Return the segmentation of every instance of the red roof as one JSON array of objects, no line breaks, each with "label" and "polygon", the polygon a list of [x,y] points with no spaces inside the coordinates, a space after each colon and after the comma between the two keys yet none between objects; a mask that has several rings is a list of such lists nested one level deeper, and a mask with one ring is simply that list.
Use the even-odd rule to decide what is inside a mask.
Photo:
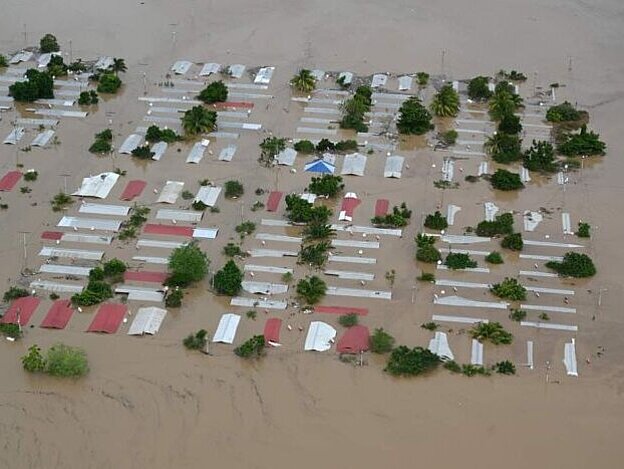
[{"label": "red roof", "polygon": [[63,234],[62,232],[52,231],[43,231],[41,235],[41,239],[52,240],[59,240],[62,238]]},{"label": "red roof", "polygon": [[241,108],[250,109],[254,107],[254,103],[250,102],[241,102],[228,101],[224,102],[214,103],[214,107],[218,109],[235,108]]},{"label": "red roof", "polygon": [[345,211],[346,215],[349,217],[353,217],[353,213],[355,209],[361,202],[361,200],[357,198],[351,197],[345,197],[342,202],[341,211]]},{"label": "red roof", "polygon": [[40,327],[47,328],[64,329],[69,321],[74,311],[71,307],[71,302],[68,300],[60,300],[55,301],[40,325]]},{"label": "red roof", "polygon": [[149,234],[176,236],[192,237],[194,231],[192,227],[172,225],[154,224],[146,224],[143,231],[144,233]]},{"label": "red roof", "polygon": [[366,326],[360,325],[349,327],[338,341],[336,348],[339,353],[358,353],[361,351],[365,351],[369,349],[369,330]]},{"label": "red roof", "polygon": [[126,271],[124,274],[124,281],[131,281],[150,282],[162,284],[164,283],[168,276],[168,274],[164,272],[148,271],[132,272],[134,271]]},{"label": "red roof", "polygon": [[127,184],[119,200],[125,200],[129,201],[140,195],[146,186],[147,182],[140,180],[130,180]]},{"label": "red roof", "polygon": [[267,202],[267,211],[273,212],[277,211],[280,202],[283,195],[283,193],[278,191],[272,191],[269,195]]},{"label": "red roof", "polygon": [[127,311],[127,306],[122,304],[112,303],[108,303],[101,305],[86,332],[116,333]]},{"label": "red roof", "polygon": [[18,171],[10,171],[4,176],[0,180],[0,191],[11,191],[17,183],[22,177],[22,173]]},{"label": "red roof", "polygon": [[41,300],[38,297],[28,296],[14,300],[0,322],[7,323],[17,324],[17,317],[19,311],[19,322],[21,326],[27,325],[34,312],[38,306]]},{"label": "red roof", "polygon": [[364,308],[345,307],[339,306],[315,306],[313,310],[317,313],[323,313],[343,315],[353,313],[364,316],[368,314],[368,309]]},{"label": "red roof", "polygon": [[386,199],[379,199],[376,201],[375,210],[375,216],[384,216],[387,214],[389,206],[389,201]]},{"label": "red roof", "polygon": [[282,320],[278,318],[268,318],[265,324],[264,330],[264,334],[265,342],[279,343],[280,334],[280,330],[282,322]]}]

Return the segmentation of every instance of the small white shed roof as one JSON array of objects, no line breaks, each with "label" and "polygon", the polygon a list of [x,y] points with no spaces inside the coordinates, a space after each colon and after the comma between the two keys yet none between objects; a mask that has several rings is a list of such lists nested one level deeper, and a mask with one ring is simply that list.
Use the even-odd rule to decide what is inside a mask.
[{"label": "small white shed roof", "polygon": [[454,360],[454,356],[448,344],[448,339],[446,333],[440,332],[435,332],[434,337],[430,340],[428,349],[433,353],[437,355],[444,360]]},{"label": "small white shed roof", "polygon": [[358,153],[353,153],[345,156],[341,173],[343,175],[350,175],[363,176],[366,164],[367,158],[366,156]]},{"label": "small white shed roof", "polygon": [[228,71],[229,69],[229,74],[234,78],[241,78],[245,70],[245,65],[241,64],[234,64],[229,66]]},{"label": "small white shed roof", "polygon": [[318,351],[320,352],[329,350],[338,332],[330,325],[320,321],[314,321],[310,323],[304,346],[304,350],[309,351]]},{"label": "small white shed roof", "polygon": [[33,140],[31,144],[31,146],[42,147],[46,145],[51,139],[54,136],[55,132],[54,130],[45,130],[38,134]]},{"label": "small white shed roof", "polygon": [[151,148],[151,152],[153,153],[152,160],[154,160],[159,161],[165,153],[167,149],[168,145],[166,142],[161,141],[154,144]]},{"label": "small white shed roof", "polygon": [[382,87],[386,85],[388,77],[386,74],[374,74],[372,78],[371,87],[374,88]]},{"label": "small white shed roof", "polygon": [[247,281],[243,281],[242,286],[243,290],[253,294],[282,294],[288,292],[288,285],[284,284],[274,284],[269,282]]},{"label": "small white shed roof", "polygon": [[111,172],[106,172],[95,176],[84,178],[78,191],[71,194],[75,196],[94,197],[103,199],[107,197],[113,187],[119,178],[118,174]]},{"label": "small white shed roof", "polygon": [[[204,158],[204,153],[208,145],[209,140],[205,140],[201,142],[196,142],[193,146],[186,159],[186,163],[192,163],[197,164]],[[208,142],[205,145],[204,142]]]},{"label": "small white shed roof", "polygon": [[125,140],[122,144],[119,149],[119,154],[131,154],[133,150],[139,146],[143,138],[141,135],[135,134],[130,134]]},{"label": "small white shed roof", "polygon": [[94,214],[106,215],[121,216],[125,216],[129,213],[130,207],[121,205],[113,205],[90,203],[82,203],[79,209],[79,213]]},{"label": "small white shed roof", "polygon": [[148,334],[152,335],[158,332],[167,313],[165,309],[154,307],[142,307],[144,308],[139,308],[133,321],[128,331],[128,335],[139,335]]},{"label": "small white shed roof", "polygon": [[219,196],[223,188],[219,187],[207,186],[201,186],[195,198],[195,202],[200,201],[209,207],[213,207],[216,203]]},{"label": "small white shed roof", "polygon": [[182,191],[184,186],[184,182],[174,181],[167,181],[160,194],[157,200],[157,203],[163,203],[174,204]]},{"label": "small white shed roof", "polygon": [[234,155],[235,155],[237,149],[236,145],[228,145],[227,147],[223,148],[220,152],[218,159],[221,161],[226,161],[228,162],[232,160]]},{"label": "small white shed roof", "polygon": [[407,75],[403,76],[400,76],[398,80],[399,84],[398,89],[401,91],[408,91],[411,89],[413,80],[411,76]]},{"label": "small white shed roof", "polygon": [[218,73],[221,67],[221,65],[217,63],[207,63],[205,64],[204,64],[200,72],[199,71],[199,76],[208,76],[212,74]]},{"label": "small white shed roof", "polygon": [[219,324],[215,333],[212,341],[215,342],[231,344],[233,343],[240,320],[241,316],[234,314],[230,313],[222,314]]},{"label": "small white shed roof", "polygon": [[384,170],[384,178],[401,178],[402,174],[402,169],[405,157],[394,155],[387,157]]},{"label": "small white shed roof", "polygon": [[338,77],[338,79],[342,81],[344,85],[349,85],[352,83],[353,77],[353,73],[349,72],[341,72]]},{"label": "small white shed roof", "polygon": [[69,216],[64,216],[57,225],[59,227],[71,227],[71,228],[107,231],[117,232],[120,228],[122,221],[120,220],[114,220],[95,218],[88,218]]},{"label": "small white shed roof", "polygon": [[183,75],[187,73],[190,69],[192,65],[192,62],[185,60],[181,60],[177,61],[172,65],[171,70],[172,71],[176,74]]},{"label": "small white shed roof", "polygon": [[294,149],[290,148],[286,148],[276,156],[276,160],[279,165],[293,166],[296,159],[297,153]]},{"label": "small white shed roof", "polygon": [[271,66],[269,67],[264,67],[259,70],[254,80],[254,83],[259,84],[269,84],[275,69],[276,68]]}]

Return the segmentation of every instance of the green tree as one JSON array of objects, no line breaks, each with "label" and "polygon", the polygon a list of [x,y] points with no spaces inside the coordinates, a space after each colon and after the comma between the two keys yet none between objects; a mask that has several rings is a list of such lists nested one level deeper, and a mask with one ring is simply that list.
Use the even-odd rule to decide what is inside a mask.
[{"label": "green tree", "polygon": [[53,376],[64,377],[79,377],[84,375],[89,372],[88,362],[86,354],[82,349],[60,343],[54,345],[47,351],[45,363],[45,372]]},{"label": "green tree", "polygon": [[185,112],[181,119],[183,128],[186,134],[192,136],[199,134],[211,132],[216,129],[217,113],[213,111],[210,111],[199,105],[193,107]]},{"label": "green tree", "polygon": [[198,96],[198,99],[208,104],[227,101],[228,93],[228,89],[222,80],[211,82],[208,86],[202,90]]},{"label": "green tree", "polygon": [[490,237],[498,235],[505,235],[513,233],[513,224],[514,222],[512,213],[504,213],[496,216],[494,221],[483,221],[478,224],[475,231],[478,236],[486,237]]},{"label": "green tree", "polygon": [[434,97],[431,104],[431,109],[434,114],[440,117],[454,117],[459,113],[460,103],[459,95],[450,84],[445,84]]},{"label": "green tree", "polygon": [[328,224],[315,221],[307,224],[302,233],[305,241],[311,240],[326,239],[335,236],[336,231]]},{"label": "green tree", "polygon": [[558,152],[566,156],[581,156],[585,155],[590,156],[597,155],[601,156],[605,154],[606,148],[606,144],[600,140],[600,135],[592,131],[588,131],[586,125],[583,125],[578,134],[567,134],[557,148]]},{"label": "green tree", "polygon": [[507,191],[518,190],[524,188],[524,185],[521,180],[519,174],[510,172],[506,170],[502,169],[498,169],[490,178],[490,182],[493,188],[499,190],[503,191]]},{"label": "green tree", "polygon": [[428,83],[430,76],[428,73],[424,72],[418,72],[416,75],[419,87],[426,87]]},{"label": "green tree", "polygon": [[178,286],[183,288],[200,281],[207,275],[210,262],[206,254],[202,251],[196,243],[192,243],[177,248],[170,254],[168,265],[170,275],[165,284],[171,286]]},{"label": "green tree", "polygon": [[511,311],[509,315],[509,317],[512,321],[519,322],[523,321],[526,317],[527,315],[526,311],[518,309],[511,309]]},{"label": "green tree", "polygon": [[53,80],[51,75],[47,72],[40,72],[34,69],[29,69],[26,73],[26,81],[16,82],[9,86],[9,95],[19,102],[32,102],[38,99],[50,99],[54,98],[53,87]]},{"label": "green tree", "polygon": [[496,296],[503,299],[507,299],[513,301],[522,301],[526,300],[526,288],[521,285],[518,280],[514,278],[506,277],[502,282],[494,284],[489,290]]},{"label": "green tree", "polygon": [[558,123],[565,122],[572,122],[581,120],[584,116],[583,112],[576,109],[572,104],[566,101],[561,104],[553,106],[549,108],[546,114],[546,120],[550,122]]},{"label": "green tree", "polygon": [[165,298],[165,306],[169,308],[177,308],[181,307],[184,294],[182,289],[176,286],[172,291],[167,294]]},{"label": "green tree", "polygon": [[230,199],[235,198],[241,197],[244,193],[244,188],[243,184],[236,180],[229,180],[224,184],[225,190],[225,197]]},{"label": "green tree", "polygon": [[316,81],[310,70],[306,69],[300,69],[300,71],[291,79],[290,83],[297,91],[304,92],[309,92],[313,91],[316,85]]},{"label": "green tree", "polygon": [[591,230],[590,224],[582,222],[578,222],[578,229],[576,233],[575,233],[577,237],[582,238],[590,238],[591,236],[590,230]]},{"label": "green tree", "polygon": [[325,174],[320,177],[312,177],[310,184],[308,186],[308,191],[316,195],[325,196],[332,198],[334,197],[343,190],[344,186],[342,177],[328,174]]},{"label": "green tree", "polygon": [[506,344],[511,344],[513,340],[513,335],[504,329],[502,325],[498,322],[491,322],[487,323],[476,323],[470,331],[473,338],[481,342],[490,341],[493,345]]},{"label": "green tree", "polygon": [[522,130],[522,126],[520,121],[520,117],[513,114],[505,114],[501,119],[498,125],[498,132],[500,132],[512,135],[518,135]]},{"label": "green tree", "polygon": [[424,234],[418,234],[416,238],[417,249],[416,254],[416,260],[427,263],[435,263],[441,259],[441,255],[434,245],[436,238],[432,236],[428,236]]},{"label": "green tree", "polygon": [[180,136],[176,134],[175,130],[169,129],[162,129],[155,125],[150,125],[147,130],[145,137],[146,141],[153,143],[163,141],[167,143],[172,143],[176,141],[180,140]]},{"label": "green tree", "polygon": [[432,117],[430,113],[422,104],[419,98],[413,96],[406,100],[401,106],[399,110],[399,117],[397,123],[397,127],[400,134],[411,134],[422,135],[435,127],[431,123]]},{"label": "green tree", "polygon": [[98,86],[97,87],[97,92],[102,93],[110,94],[114,94],[118,91],[122,84],[121,79],[116,75],[112,73],[107,73],[102,74],[99,78]]},{"label": "green tree", "polygon": [[124,74],[127,70],[127,67],[123,58],[114,58],[113,60],[113,64],[111,65],[111,69],[114,73],[117,76],[119,72],[124,72]]},{"label": "green tree", "polygon": [[341,315],[338,320],[339,324],[342,326],[347,328],[352,327],[358,325],[359,319],[359,318],[358,314],[354,313],[350,313],[342,315]]},{"label": "green tree", "polygon": [[58,43],[57,39],[53,34],[47,33],[40,40],[40,53],[49,53],[56,52],[60,51],[60,47]]},{"label": "green tree", "polygon": [[500,132],[498,132],[487,138],[484,147],[487,153],[497,162],[503,164],[507,164],[522,159],[521,142],[519,136]]},{"label": "green tree", "polygon": [[135,148],[131,151],[131,155],[136,158],[145,160],[146,159],[150,159],[156,154],[149,148],[151,147],[147,144],[143,145],[140,145]]},{"label": "green tree", "polygon": [[501,247],[515,251],[521,251],[523,248],[523,241],[521,233],[513,233],[505,236],[501,242]]},{"label": "green tree", "polygon": [[117,279],[121,276],[126,272],[127,268],[126,264],[122,261],[116,258],[114,258],[104,263],[103,268],[103,272],[105,277],[109,279]]},{"label": "green tree", "polygon": [[394,347],[395,341],[394,337],[389,334],[382,328],[376,328],[370,338],[370,348],[371,352],[378,354],[382,354],[390,352]]},{"label": "green tree", "polygon": [[315,152],[316,151],[315,146],[310,140],[300,140],[294,144],[294,150],[300,153],[305,154],[311,154]]},{"label": "green tree", "polygon": [[5,56],[1,54],[0,55],[0,68],[3,68],[8,67],[8,62]]},{"label": "green tree", "polygon": [[485,261],[488,263],[493,264],[502,264],[505,262],[504,261],[500,253],[496,251],[492,251],[485,257]]},{"label": "green tree", "polygon": [[432,371],[438,367],[441,362],[440,357],[428,350],[421,347],[415,347],[411,349],[406,346],[400,346],[392,350],[385,369],[389,373],[396,376],[415,376]]},{"label": "green tree", "polygon": [[52,55],[49,62],[46,67],[48,72],[54,77],[66,76],[68,68],[63,59],[61,55]]},{"label": "green tree", "polygon": [[290,221],[297,223],[308,223],[312,222],[323,223],[327,222],[332,213],[330,209],[324,206],[315,207],[314,205],[295,194],[290,194],[285,197],[287,215]]},{"label": "green tree", "polygon": [[434,214],[430,214],[426,216],[424,223],[425,227],[435,230],[443,230],[448,227],[448,223],[446,217],[442,216],[441,211],[436,211]]},{"label": "green tree", "polygon": [[531,171],[538,171],[546,173],[551,173],[557,171],[558,167],[553,146],[549,142],[533,140],[532,146],[528,150],[524,152],[523,159],[523,163],[524,167]]},{"label": "green tree", "polygon": [[546,263],[546,267],[556,271],[560,276],[580,278],[591,277],[596,274],[596,269],[592,260],[588,255],[574,252],[567,252],[561,262],[555,261],[550,261]]},{"label": "green tree", "polygon": [[276,156],[282,151],[286,148],[286,139],[282,138],[274,137],[266,137],[260,144],[261,151],[261,155],[259,161],[263,166],[269,167],[273,164]]},{"label": "green tree", "polygon": [[316,276],[312,276],[301,280],[297,283],[296,290],[297,294],[308,304],[312,305],[318,303],[326,293],[327,287],[323,280]]},{"label": "green tree", "polygon": [[299,253],[299,264],[307,264],[316,268],[322,268],[328,259],[330,248],[331,250],[331,243],[327,241],[323,241],[303,246]]},{"label": "green tree", "polygon": [[41,349],[36,345],[32,345],[28,350],[28,353],[22,357],[21,361],[23,366],[25,370],[32,373],[41,372],[45,371],[45,359],[41,353]]},{"label": "green tree", "polygon": [[492,93],[489,89],[488,82],[489,84],[489,78],[484,76],[478,76],[470,80],[467,89],[469,98],[476,101],[484,101],[489,99],[492,95]]},{"label": "green tree", "polygon": [[477,268],[477,262],[471,259],[469,255],[464,253],[449,253],[445,260],[445,265],[453,270],[459,270],[469,268]]},{"label": "green tree", "polygon": [[22,297],[26,297],[30,295],[29,291],[23,288],[12,286],[4,293],[3,298],[3,302],[9,302]]},{"label": "green tree", "polygon": [[265,339],[263,335],[257,335],[252,337],[239,346],[234,349],[234,353],[238,356],[242,358],[248,358],[259,357],[263,355],[265,350]]},{"label": "green tree", "polygon": [[237,295],[241,288],[243,277],[243,273],[235,263],[233,260],[229,260],[222,269],[217,272],[214,277],[213,284],[215,289],[218,293],[233,296]]},{"label": "green tree", "polygon": [[336,149],[336,145],[328,139],[327,138],[323,138],[317,143],[316,147],[316,151],[323,153],[321,152],[333,151]]},{"label": "green tree", "polygon": [[187,349],[192,350],[199,350],[204,349],[207,343],[207,332],[205,329],[201,329],[194,334],[190,334],[183,340],[183,344]]},{"label": "green tree", "polygon": [[497,362],[494,366],[495,371],[500,374],[510,375],[515,375],[516,371],[515,365],[511,362],[507,360],[499,362]]},{"label": "green tree", "polygon": [[336,151],[346,153],[346,152],[357,151],[359,146],[356,140],[352,140],[350,139],[348,140],[342,140],[336,143],[335,148]]}]

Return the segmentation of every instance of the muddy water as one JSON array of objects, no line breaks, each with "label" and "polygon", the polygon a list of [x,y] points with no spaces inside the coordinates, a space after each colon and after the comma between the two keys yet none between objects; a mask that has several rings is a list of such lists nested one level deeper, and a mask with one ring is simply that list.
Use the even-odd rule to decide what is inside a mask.
[{"label": "muddy water", "polygon": [[[401,180],[382,179],[384,154],[370,155],[365,178],[348,178],[347,189],[362,197],[354,222],[366,224],[377,198],[388,198],[394,205],[406,200],[414,212],[414,220],[402,239],[382,239],[372,287],[389,289],[383,274],[393,268],[397,275],[390,303],[353,299],[349,304],[370,308],[364,324],[388,329],[400,343],[423,346],[431,335],[419,325],[431,319],[433,286],[413,285],[420,270],[413,260],[413,241],[422,215],[450,203],[462,206],[452,233],[483,219],[483,202],[493,201],[504,210],[551,210],[534,235],[561,241],[560,212],[588,220],[596,227],[589,248],[600,272],[592,281],[574,282],[574,318],[557,317],[558,322],[578,325],[579,380],[566,379],[561,362],[565,333],[520,329],[495,310],[477,312],[493,320],[502,320],[517,338],[511,348],[486,347],[486,361],[525,360],[525,340],[534,340],[536,371],[521,369],[515,378],[470,379],[443,374],[411,381],[392,379],[382,373],[383,360],[369,356],[367,367],[353,368],[338,361],[334,354],[303,354],[304,328],[312,318],[296,313],[269,313],[293,325],[293,332],[283,331],[283,346],[258,363],[241,363],[226,345],[212,347],[213,357],[187,353],[179,344],[185,335],[202,327],[213,332],[228,303],[209,294],[206,282],[187,295],[184,308],[169,317],[157,337],[128,338],[123,331],[110,337],[84,334],[94,312],[76,314],[65,331],[28,330],[22,343],[1,343],[0,426],[5,447],[0,456],[1,467],[200,467],[208,461],[228,467],[316,467],[320,453],[331,467],[405,466],[417,458],[436,467],[540,467],[617,468],[623,452],[618,438],[622,431],[623,349],[620,341],[623,256],[617,202],[624,192],[621,184],[623,139],[618,124],[624,108],[622,7],[618,1],[569,2],[546,0],[530,3],[490,0],[422,2],[247,2],[109,2],[106,11],[94,2],[67,0],[36,5],[8,0],[0,19],[0,47],[5,53],[33,43],[50,30],[76,58],[108,54],[125,57],[129,68],[122,95],[102,102],[86,120],[64,120],[57,132],[61,144],[25,152],[7,145],[0,148],[2,172],[15,168],[16,161],[41,173],[30,194],[14,192],[0,194],[9,209],[1,213],[0,279],[7,286],[15,283],[22,268],[38,268],[39,232],[54,226],[60,216],[50,211],[48,200],[65,185],[73,190],[84,176],[118,168],[128,171],[108,198],[114,204],[127,180],[139,178],[149,182],[139,202],[154,207],[155,193],[166,180],[181,180],[193,192],[202,178],[219,183],[235,177],[248,189],[242,201],[219,201],[220,213],[206,213],[202,226],[220,226],[218,241],[201,243],[216,270],[226,261],[220,253],[242,217],[258,221],[266,212],[250,212],[256,187],[293,192],[305,186],[310,176],[257,167],[260,133],[241,137],[233,163],[215,162],[218,150],[230,142],[213,142],[215,152],[195,168],[183,163],[190,145],[181,144],[156,163],[137,163],[124,156],[97,158],[86,151],[95,133],[110,125],[117,147],[141,122],[147,107],[136,96],[163,94],[157,86],[174,59],[277,66],[269,91],[275,98],[259,104],[249,117],[277,135],[292,136],[303,113],[301,103],[293,103],[287,81],[300,66],[352,71],[365,76],[380,71],[446,73],[459,78],[513,68],[537,75],[538,84],[565,83],[560,96],[590,109],[592,124],[609,144],[609,155],[571,174],[567,191],[542,180],[516,195],[492,193],[484,181],[443,191],[434,188],[444,155],[414,143],[402,148],[408,165]],[[70,384],[23,374],[18,360],[30,344],[49,345],[58,340],[87,349],[93,371],[86,379]],[[482,282],[532,268],[533,262],[519,260],[493,268],[493,274],[450,274],[464,281]],[[461,327],[452,327],[450,340],[460,362],[469,361],[470,339]],[[264,312],[254,321],[243,317],[236,341],[262,331]],[[133,244],[114,243],[106,254],[128,260],[136,253]],[[2,114],[0,134],[8,135],[15,113]],[[465,174],[476,174],[477,160],[460,160]],[[38,325],[51,301],[45,300],[31,322]],[[561,298],[543,295],[540,303],[561,306]],[[550,379],[560,384],[545,384],[545,361],[551,361]],[[306,267],[296,266],[296,278],[308,274]],[[343,33],[343,17],[356,26]],[[253,239],[245,239],[244,248],[260,247]],[[594,356],[599,345],[607,349],[602,359]],[[453,308],[436,308],[435,313],[454,314]],[[23,255],[22,233],[26,233],[26,260]],[[535,248],[531,253],[549,254],[553,251]],[[145,250],[144,255],[164,255],[156,250]],[[465,294],[479,300],[482,291]],[[521,88],[530,95],[532,82]],[[495,249],[495,243],[475,249]],[[289,259],[274,265],[294,265]]]}]

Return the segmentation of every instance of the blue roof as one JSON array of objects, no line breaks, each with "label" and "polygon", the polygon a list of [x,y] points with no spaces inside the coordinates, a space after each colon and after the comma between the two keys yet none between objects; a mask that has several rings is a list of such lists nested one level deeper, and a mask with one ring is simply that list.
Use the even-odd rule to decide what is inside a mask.
[{"label": "blue roof", "polygon": [[335,170],[335,166],[323,160],[318,159],[305,165],[304,171],[309,172],[313,172],[327,174],[333,174]]}]

